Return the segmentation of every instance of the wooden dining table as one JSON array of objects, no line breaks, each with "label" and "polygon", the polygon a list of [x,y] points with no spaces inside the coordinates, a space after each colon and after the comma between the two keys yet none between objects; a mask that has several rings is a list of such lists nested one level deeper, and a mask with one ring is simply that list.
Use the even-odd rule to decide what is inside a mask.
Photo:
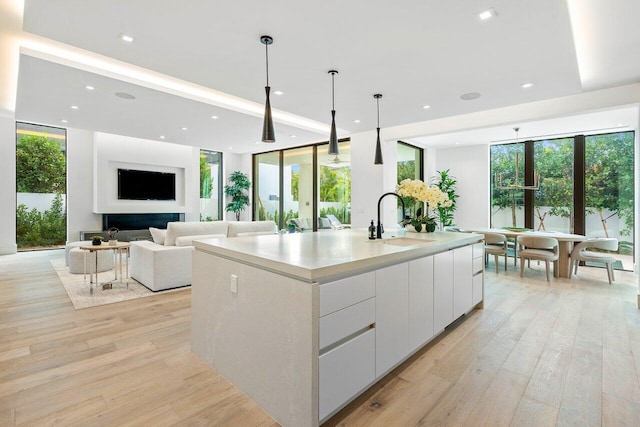
[{"label": "wooden dining table", "polygon": [[573,246],[573,242],[581,242],[588,238],[583,235],[551,231],[538,231],[526,230],[520,231],[498,228],[461,228],[460,230],[466,232],[472,232],[481,234],[488,233],[497,233],[502,234],[509,238],[516,238],[521,235],[529,235],[555,238],[558,242],[559,254],[558,262],[554,262],[554,277],[569,277],[570,264],[569,259]]}]

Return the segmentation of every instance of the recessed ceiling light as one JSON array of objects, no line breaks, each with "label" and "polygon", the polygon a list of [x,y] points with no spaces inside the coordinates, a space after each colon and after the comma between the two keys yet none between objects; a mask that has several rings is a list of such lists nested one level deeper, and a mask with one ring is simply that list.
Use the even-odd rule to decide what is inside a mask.
[{"label": "recessed ceiling light", "polygon": [[423,105],[422,108],[425,109],[430,109],[430,105]]},{"label": "recessed ceiling light", "polygon": [[274,94],[279,96],[284,94],[284,92],[279,90],[277,90],[273,92]]},{"label": "recessed ceiling light", "polygon": [[296,138],[296,135],[294,134],[288,135],[292,138]]},{"label": "recessed ceiling light", "polygon": [[456,142],[455,145],[460,145],[460,142]]},{"label": "recessed ceiling light", "polygon": [[160,139],[165,139],[165,136],[164,135],[160,135]]},{"label": "recessed ceiling light", "polygon": [[525,83],[521,84],[521,88],[526,89],[530,88],[534,86],[534,84],[530,82]]},{"label": "recessed ceiling light", "polygon": [[213,115],[212,114],[211,119],[215,119],[213,120],[218,119],[218,116],[214,115]]},{"label": "recessed ceiling light", "polygon": [[470,92],[472,93],[466,93],[460,96],[460,99],[465,100],[473,100],[477,99],[482,96],[481,95],[480,93]]},{"label": "recessed ceiling light", "polygon": [[478,14],[478,18],[482,21],[488,20],[489,19],[497,15],[495,9],[491,8],[488,9],[479,13]]},{"label": "recessed ceiling light", "polygon": [[229,146],[229,150],[232,150],[234,148],[230,147]]},{"label": "recessed ceiling light", "polygon": [[353,121],[355,122],[353,123],[360,123],[361,121],[357,119]]},{"label": "recessed ceiling light", "polygon": [[62,119],[61,122],[64,123],[68,123],[68,120],[64,119]]},{"label": "recessed ceiling light", "polygon": [[189,128],[185,127],[180,128],[184,131],[185,131]]},{"label": "recessed ceiling light", "polygon": [[135,39],[131,36],[122,33],[117,37],[123,41],[128,43],[132,43],[134,40]]},{"label": "recessed ceiling light", "polygon": [[96,88],[95,87],[88,85],[87,85],[84,87],[88,90],[92,91]]},{"label": "recessed ceiling light", "polygon": [[77,107],[79,106],[73,105],[69,108],[76,110],[80,107]]}]

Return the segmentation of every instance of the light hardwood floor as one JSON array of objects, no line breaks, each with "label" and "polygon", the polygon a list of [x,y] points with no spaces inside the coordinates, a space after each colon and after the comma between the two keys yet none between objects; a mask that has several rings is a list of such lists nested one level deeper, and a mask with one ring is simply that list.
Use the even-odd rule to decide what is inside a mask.
[{"label": "light hardwood floor", "polygon": [[[609,287],[604,270],[580,268],[578,278],[545,281],[544,265],[527,271],[523,280],[513,266],[496,276],[490,263],[486,273],[485,307],[456,322],[447,331],[327,422],[326,426],[421,426],[444,425],[467,426],[640,425],[640,312],[636,307],[636,278],[632,273],[616,272],[617,282]],[[190,353],[190,290],[186,290],[105,306],[75,311],[48,260],[62,256],[60,251],[0,257],[0,425],[72,425],[95,426],[140,425],[272,426],[278,424],[226,380]]]}]

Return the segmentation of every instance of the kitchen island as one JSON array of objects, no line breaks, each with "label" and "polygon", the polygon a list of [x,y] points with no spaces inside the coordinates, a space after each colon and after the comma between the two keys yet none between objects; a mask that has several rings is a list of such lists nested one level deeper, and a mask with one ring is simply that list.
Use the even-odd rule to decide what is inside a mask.
[{"label": "kitchen island", "polygon": [[444,330],[446,326],[475,307],[481,308],[483,299],[483,235],[451,232],[409,233],[404,237],[389,237],[395,233],[387,232],[383,240],[369,240],[365,231],[340,230],[336,231],[201,240],[194,242],[192,293],[192,350],[257,403],[283,426],[318,426]]}]

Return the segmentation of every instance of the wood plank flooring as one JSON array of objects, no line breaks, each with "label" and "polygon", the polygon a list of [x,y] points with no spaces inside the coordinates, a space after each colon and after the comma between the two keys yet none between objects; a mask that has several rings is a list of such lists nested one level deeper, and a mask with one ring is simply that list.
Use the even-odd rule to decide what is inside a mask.
[{"label": "wood plank flooring", "polygon": [[[328,421],[325,426],[422,426],[441,425],[464,426],[603,426],[640,425],[640,311],[636,308],[637,278],[632,273],[616,272],[617,282],[609,286],[605,270],[581,268],[577,277],[546,282],[543,265],[526,271],[524,280],[513,265],[496,275],[490,262],[486,274],[485,308],[474,312],[449,327],[447,331]],[[135,426],[194,425],[219,426],[274,426],[279,425],[246,396],[190,352],[190,290],[183,291],[75,311],[48,260],[64,255],[58,251],[0,257],[0,426],[44,425]]]}]

